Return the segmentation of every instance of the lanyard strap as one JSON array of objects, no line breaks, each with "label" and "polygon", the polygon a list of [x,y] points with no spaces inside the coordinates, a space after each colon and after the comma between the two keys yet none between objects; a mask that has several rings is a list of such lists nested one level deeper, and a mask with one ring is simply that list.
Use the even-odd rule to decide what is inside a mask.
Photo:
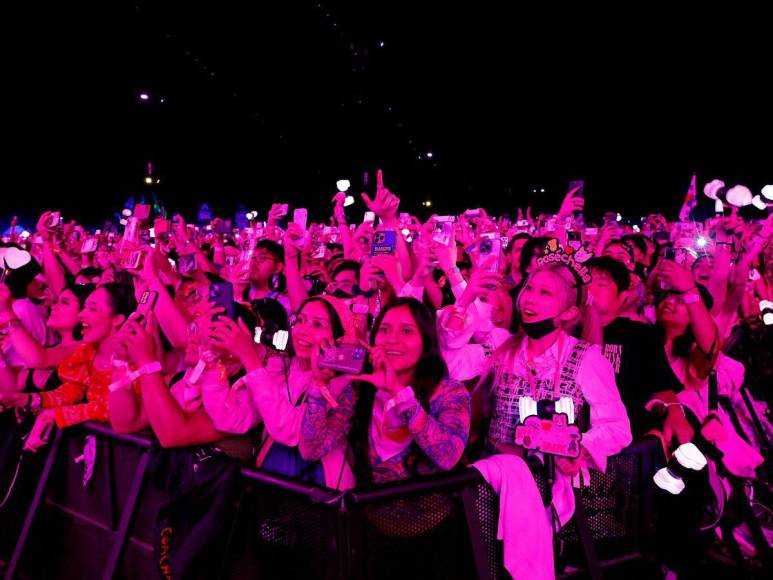
[{"label": "lanyard strap", "polygon": [[[561,373],[561,363],[564,347],[564,334],[560,331],[558,339],[558,349],[556,367],[554,373],[554,400],[558,401],[560,394],[559,384]],[[537,394],[536,385],[536,370],[533,365],[533,360],[530,355],[527,342],[526,349],[526,356],[528,381],[530,388],[530,396],[536,399]]]}]

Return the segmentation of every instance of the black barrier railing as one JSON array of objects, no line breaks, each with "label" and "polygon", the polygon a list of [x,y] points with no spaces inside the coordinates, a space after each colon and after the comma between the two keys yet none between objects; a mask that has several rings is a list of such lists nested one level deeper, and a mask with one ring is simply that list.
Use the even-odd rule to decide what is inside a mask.
[{"label": "black barrier railing", "polygon": [[[499,500],[477,470],[469,468],[410,481],[340,492],[244,466],[240,471],[244,488],[222,555],[222,576],[361,578],[424,577],[503,579],[501,544],[496,539]],[[9,580],[22,573],[28,576],[61,576],[59,567],[67,568],[73,577],[152,577],[158,572],[152,556],[155,515],[168,498],[147,483],[154,440],[140,434],[119,434],[104,424],[91,423],[55,434],[5,574]],[[582,548],[588,575],[599,578],[604,564],[596,555],[596,543],[609,533],[629,539],[625,554],[635,553],[647,536],[648,488],[658,450],[655,441],[641,441],[610,460],[608,474],[596,478],[597,488],[577,494],[577,515],[570,531],[561,533]],[[81,435],[97,436],[100,447],[93,481],[79,485],[81,474],[70,460],[78,454]],[[44,570],[42,559],[27,554],[40,545],[56,545],[49,536],[59,534],[68,539],[57,558],[48,553]],[[100,549],[107,555],[101,559],[94,556]],[[35,536],[49,541],[34,542]],[[78,558],[84,544],[88,549]]]}]

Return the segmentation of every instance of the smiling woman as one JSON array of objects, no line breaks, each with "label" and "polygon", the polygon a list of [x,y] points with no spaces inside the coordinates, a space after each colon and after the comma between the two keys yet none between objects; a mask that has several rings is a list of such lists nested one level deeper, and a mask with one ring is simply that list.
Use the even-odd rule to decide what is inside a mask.
[{"label": "smiling woman", "polygon": [[[108,422],[108,389],[112,376],[112,359],[117,350],[116,333],[133,309],[133,295],[130,288],[116,284],[108,284],[90,292],[78,317],[83,327],[83,342],[58,365],[58,375],[63,384],[54,390],[29,395],[25,394],[17,395],[12,404],[29,407],[34,410],[41,410],[25,447],[33,451],[45,444],[50,426],[55,423],[60,428],[91,420]],[[75,292],[64,290],[53,308],[52,317],[53,327],[62,330],[68,328],[72,332],[75,321],[73,308],[78,306],[78,298]]]},{"label": "smiling woman", "polygon": [[[471,417],[470,396],[464,385],[448,378],[448,370],[441,355],[434,317],[425,305],[413,298],[399,298],[385,307],[376,321],[371,334],[371,357],[373,373],[357,376],[357,409],[349,440],[354,456],[358,483],[393,481],[454,468],[460,460],[468,439]],[[307,437],[322,437],[321,433],[308,432]]]},{"label": "smiling woman", "polygon": [[[352,417],[354,402],[351,380],[347,377],[319,367],[317,363],[322,348],[333,345],[337,341],[353,344],[355,337],[351,313],[343,303],[331,296],[309,298],[302,304],[292,325],[292,357],[272,350],[265,358],[241,357],[247,373],[241,381],[245,388],[230,389],[226,386],[209,388],[202,395],[204,406],[216,429],[222,432],[238,434],[248,432],[262,422],[264,427],[256,466],[269,471],[338,489],[353,488],[354,478],[345,456],[345,437]],[[323,429],[328,436],[312,442],[304,434],[310,425]]]}]

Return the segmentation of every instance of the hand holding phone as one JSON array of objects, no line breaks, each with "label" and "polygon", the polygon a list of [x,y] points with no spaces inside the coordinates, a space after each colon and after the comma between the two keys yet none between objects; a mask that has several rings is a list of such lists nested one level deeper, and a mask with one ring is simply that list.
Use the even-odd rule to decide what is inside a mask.
[{"label": "hand holding phone", "polygon": [[373,242],[371,246],[371,256],[384,255],[390,255],[395,253],[396,243],[396,232],[392,231],[377,231],[374,235]]},{"label": "hand holding phone", "polygon": [[367,357],[367,352],[366,348],[360,345],[342,343],[331,347],[323,348],[318,359],[318,365],[320,369],[328,369],[339,373],[358,374],[362,373]]},{"label": "hand holding phone", "polygon": [[142,324],[146,323],[147,316],[153,309],[158,298],[158,294],[156,291],[146,290],[142,295],[138,303],[138,307],[132,315],[130,315],[130,319]]},{"label": "hand holding phone", "polygon": [[55,229],[59,228],[62,224],[62,220],[61,215],[59,211],[55,211],[50,213],[49,219],[46,225],[49,229]]},{"label": "hand holding phone", "polygon": [[146,204],[137,204],[135,208],[133,216],[141,220],[149,220],[151,211],[151,206]]},{"label": "hand holding phone", "polygon": [[486,264],[485,271],[493,273],[499,272],[500,264],[502,255],[501,248],[501,241],[498,235],[493,233],[482,234],[478,245],[479,259],[481,264]]},{"label": "hand holding phone", "polygon": [[235,321],[236,315],[233,289],[233,285],[229,282],[214,282],[210,284],[209,291],[209,300],[218,306],[224,309],[225,315]]},{"label": "hand holding phone", "polygon": [[180,255],[177,262],[177,273],[182,274],[186,274],[192,272],[196,267],[196,258],[195,254]]},{"label": "hand holding phone", "polygon": [[293,223],[297,224],[301,229],[305,231],[307,227],[307,223],[308,213],[306,208],[295,208],[293,215]]}]

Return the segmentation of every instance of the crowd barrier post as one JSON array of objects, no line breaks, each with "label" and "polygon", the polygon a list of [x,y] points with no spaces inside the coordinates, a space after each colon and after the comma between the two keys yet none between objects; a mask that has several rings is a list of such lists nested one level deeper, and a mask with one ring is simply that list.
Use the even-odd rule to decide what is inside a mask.
[{"label": "crowd barrier post", "polygon": [[[429,494],[444,495],[453,503],[457,521],[470,537],[462,540],[470,555],[469,565],[481,580],[495,580],[506,573],[501,568],[501,547],[490,529],[498,504],[480,473],[472,468],[424,477],[420,479],[340,492],[285,478],[250,467],[242,467],[241,472],[246,484],[273,490],[288,497],[302,499],[317,510],[326,510],[329,536],[318,548],[325,551],[325,578],[342,580],[361,578],[366,567],[373,564],[374,553],[365,536],[367,510],[386,503]],[[114,433],[108,425],[90,423],[72,431],[97,435],[100,453],[107,454],[106,474],[108,478],[115,474],[110,458],[117,453],[116,444],[126,444],[140,453],[135,467],[132,463],[131,479],[124,503],[119,509],[114,503],[116,492],[110,484],[102,492],[109,495],[111,516],[109,553],[102,572],[103,579],[113,578],[119,573],[145,494],[151,459],[152,441],[147,437]],[[56,461],[62,453],[64,438],[71,435],[61,430],[55,433],[8,568],[4,578],[11,579],[15,577],[34,522],[46,495]],[[587,565],[587,572],[594,580],[602,578],[602,569],[615,561],[601,562],[581,490],[575,489],[576,508],[574,519],[579,543]],[[638,508],[644,514],[651,513],[646,504],[653,499],[646,493],[656,461],[655,454],[659,449],[654,441],[635,442],[620,454],[636,456],[639,474],[629,476],[639,478],[633,484],[637,489]],[[626,532],[639,545],[643,531],[637,528],[649,525],[645,517],[636,519]],[[223,555],[225,564],[230,545]],[[242,501],[236,511],[242,513]]]},{"label": "crowd barrier post", "polygon": [[129,536],[145,484],[145,480],[150,460],[150,452],[146,450],[141,452],[140,458],[132,480],[125,506],[122,511],[120,522],[113,538],[113,542],[103,575],[103,580],[111,580],[114,576],[118,566],[124,556]]},{"label": "crowd barrier post", "polygon": [[62,430],[57,430],[48,452],[44,467],[35,489],[34,495],[26,515],[10,561],[5,576],[5,580],[11,580],[15,577],[16,571],[20,563],[22,555],[34,521],[45,494],[52,470],[64,435]]}]

